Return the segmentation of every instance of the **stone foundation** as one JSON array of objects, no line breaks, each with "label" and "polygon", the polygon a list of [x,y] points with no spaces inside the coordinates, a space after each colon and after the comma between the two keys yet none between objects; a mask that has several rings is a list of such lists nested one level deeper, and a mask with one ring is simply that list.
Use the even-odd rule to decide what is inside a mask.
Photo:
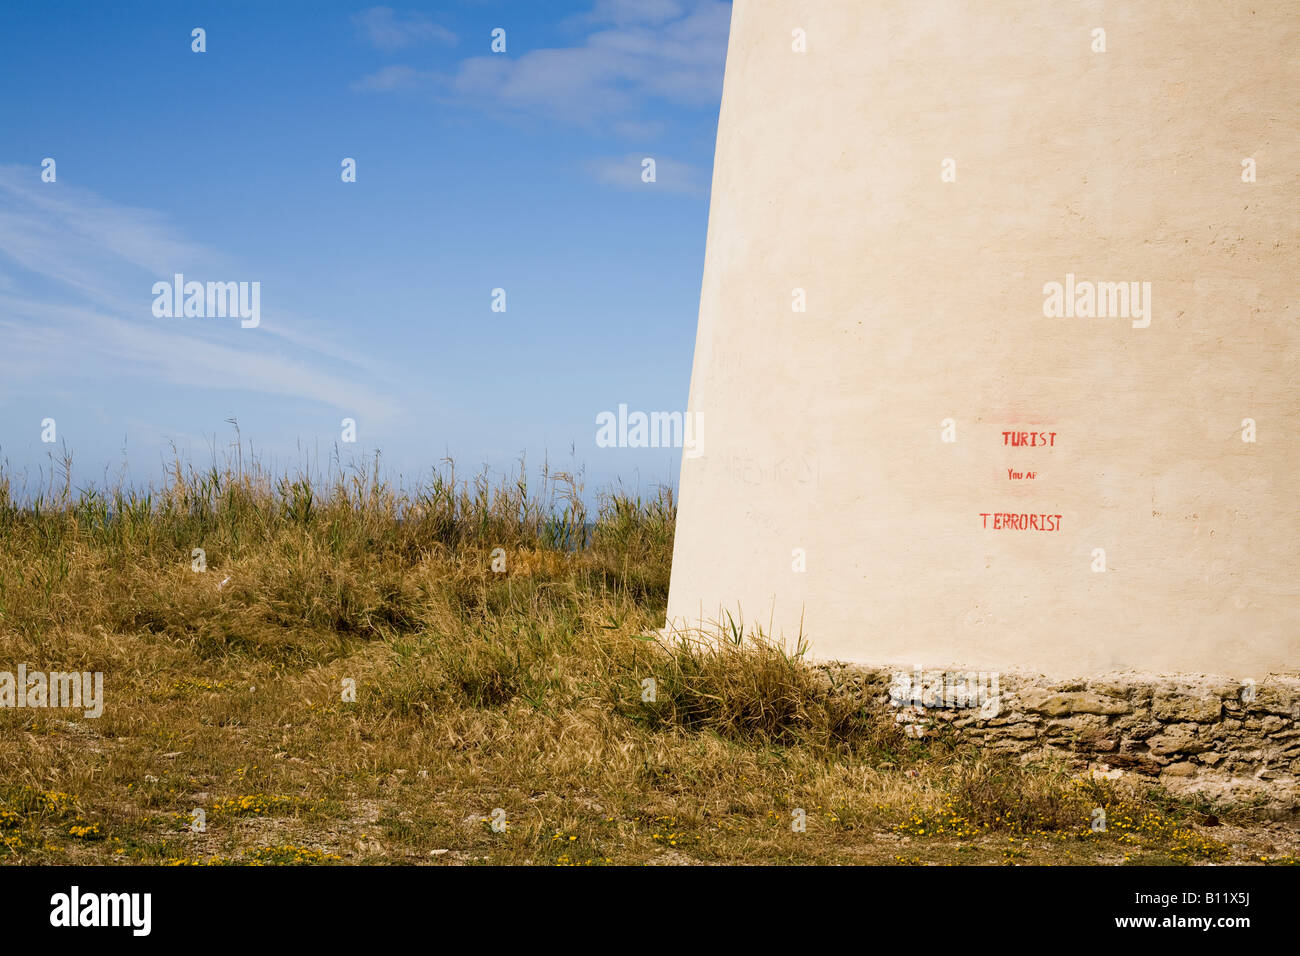
[{"label": "stone foundation", "polygon": [[930,669],[910,672],[833,663],[815,665],[835,692],[863,697],[891,710],[914,736],[929,736],[949,727],[961,738],[1026,759],[1053,753],[1071,758],[1080,766],[1157,781],[1172,792],[1240,803],[1256,803],[1293,811],[1300,808],[1300,677],[1268,677],[1255,682],[1192,676],[1171,678],[1125,672],[1077,681],[1053,680],[1037,675]]}]

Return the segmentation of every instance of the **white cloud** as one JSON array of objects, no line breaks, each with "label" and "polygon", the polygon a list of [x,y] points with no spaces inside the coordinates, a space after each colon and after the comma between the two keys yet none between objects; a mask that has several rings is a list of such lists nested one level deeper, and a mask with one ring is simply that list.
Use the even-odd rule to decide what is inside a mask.
[{"label": "white cloud", "polygon": [[353,20],[365,41],[379,50],[392,51],[425,42],[434,42],[452,45],[458,43],[458,37],[451,31],[435,23],[426,13],[398,13],[388,6],[377,6],[354,15]]},{"label": "white cloud", "polygon": [[580,46],[535,50],[516,58],[484,56],[463,60],[450,88],[468,99],[484,99],[507,108],[546,113],[559,118],[582,122],[594,116],[625,112],[654,97],[681,105],[700,107],[715,104],[719,97],[730,18],[730,5],[712,0],[703,0],[684,16],[655,23],[625,23],[591,33]]},{"label": "white cloud", "polygon": [[617,23],[656,23],[682,16],[684,12],[682,4],[676,0],[597,0],[594,9],[582,19],[598,22]]},{"label": "white cloud", "polygon": [[104,373],[118,387],[134,379],[142,383],[241,390],[258,394],[303,398],[383,418],[395,411],[395,400],[364,383],[394,381],[393,371],[356,354],[355,348],[331,343],[319,333],[319,325],[273,305],[273,292],[263,288],[261,327],[243,330],[237,321],[156,319],[152,314],[152,283],[182,272],[194,278],[259,281],[224,256],[190,241],[156,212],[117,204],[69,183],[44,184],[30,166],[0,166],[0,260],[9,279],[0,291],[0,398],[21,391],[32,381],[59,381],[79,369]]},{"label": "white cloud", "polygon": [[638,124],[636,112],[653,99],[693,108],[714,108],[719,100],[732,7],[721,0],[694,0],[689,4],[660,0],[605,0],[576,22],[595,28],[576,46],[530,50],[518,56],[488,54],[462,60],[453,74],[440,76],[407,68],[402,72],[380,72],[359,80],[354,89],[385,90],[423,84],[464,105],[544,116],[581,125],[617,120],[625,124]]}]

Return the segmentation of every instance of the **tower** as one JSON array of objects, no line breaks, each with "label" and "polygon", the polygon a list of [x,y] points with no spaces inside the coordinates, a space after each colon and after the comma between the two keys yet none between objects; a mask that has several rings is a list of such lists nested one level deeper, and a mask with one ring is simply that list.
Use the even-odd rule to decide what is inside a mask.
[{"label": "tower", "polygon": [[1300,247],[1300,4],[1286,0],[1214,4],[1167,0],[1139,4],[932,0],[735,0],[719,127],[689,410],[704,421],[702,454],[684,458],[668,617],[673,628],[708,627],[728,614],[791,642],[802,631],[814,657],[880,665],[963,666],[1083,676],[1119,670],[1248,676],[1296,670],[1300,659]]}]

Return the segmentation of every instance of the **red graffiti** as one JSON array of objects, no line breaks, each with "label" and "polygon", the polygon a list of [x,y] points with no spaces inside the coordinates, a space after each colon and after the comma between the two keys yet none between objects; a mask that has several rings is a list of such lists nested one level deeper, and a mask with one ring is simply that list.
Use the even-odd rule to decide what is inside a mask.
[{"label": "red graffiti", "polygon": [[1004,446],[1020,447],[1025,446],[1032,447],[1043,446],[1054,447],[1057,432],[1021,432],[1006,431],[1002,432],[1004,440]]},{"label": "red graffiti", "polygon": [[[980,513],[985,530],[991,527],[994,530],[1011,530],[1060,531],[1061,514],[1038,514],[991,513]],[[989,518],[993,519],[991,526]]]}]

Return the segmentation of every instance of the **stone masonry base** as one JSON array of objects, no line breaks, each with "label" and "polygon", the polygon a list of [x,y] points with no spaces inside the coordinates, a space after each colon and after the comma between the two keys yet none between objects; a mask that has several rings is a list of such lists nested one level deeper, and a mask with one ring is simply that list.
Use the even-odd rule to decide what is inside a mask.
[{"label": "stone masonry base", "polygon": [[1157,781],[1173,793],[1201,795],[1219,801],[1260,804],[1290,812],[1300,808],[1300,678],[1282,675],[1242,681],[1198,676],[1169,677],[1119,672],[1095,678],[1068,681],[1027,674],[987,674],[955,669],[906,671],[835,663],[814,664],[834,693],[848,693],[890,709],[919,737],[949,725],[960,738],[1025,759],[1051,754],[1065,756],[1080,766]]}]

